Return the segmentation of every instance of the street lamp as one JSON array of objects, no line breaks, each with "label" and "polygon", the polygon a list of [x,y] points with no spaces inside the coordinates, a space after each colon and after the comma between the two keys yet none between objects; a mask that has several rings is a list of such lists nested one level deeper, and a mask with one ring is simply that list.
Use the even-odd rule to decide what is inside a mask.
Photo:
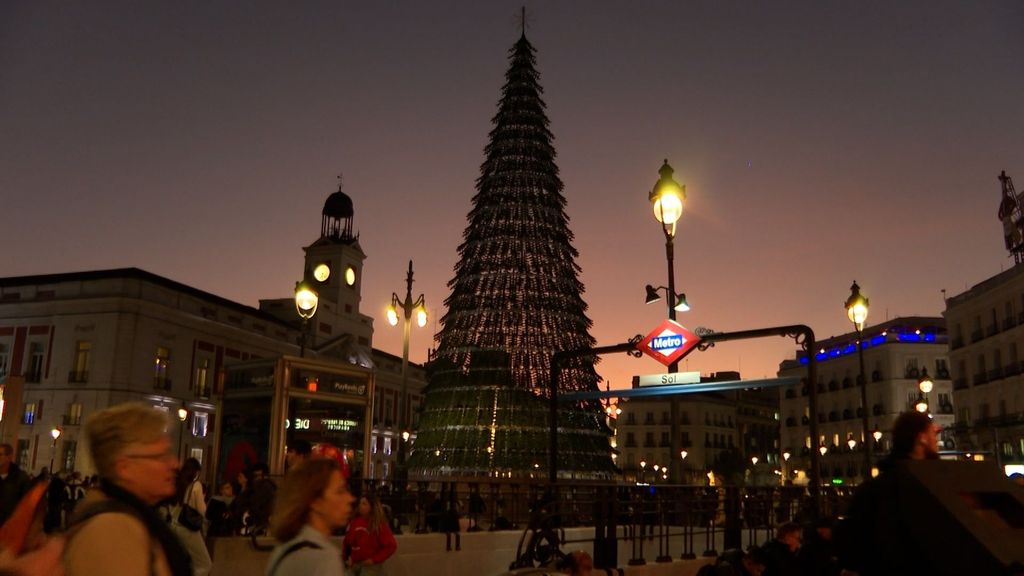
[{"label": "street lamp", "polygon": [[929,408],[928,401],[928,395],[933,389],[934,383],[927,373],[927,368],[922,368],[922,374],[918,382],[919,394],[917,403],[915,408],[918,412],[927,413]]},{"label": "street lamp", "polygon": [[[675,290],[674,265],[674,238],[676,231],[676,224],[682,214],[686,197],[685,188],[672,178],[674,171],[665,159],[659,171],[659,179],[648,195],[656,220],[661,224],[665,239],[668,279],[668,284],[665,288],[669,319],[675,320],[677,311],[681,306],[689,309],[684,295],[678,296]],[[670,417],[671,453],[676,453],[681,449],[679,429],[679,405],[677,397],[672,397],[670,404]],[[670,474],[672,482],[679,482],[680,478],[681,463],[670,458]],[[648,303],[652,294],[657,297],[657,289],[647,285]],[[678,362],[672,362],[667,369],[670,374],[678,371]]]},{"label": "street lamp", "polygon": [[883,434],[880,430],[876,428],[872,433],[872,436],[875,442],[875,447],[877,451],[878,442],[879,443],[883,435]]},{"label": "street lamp", "polygon": [[639,483],[643,485],[644,475],[645,469],[647,464],[645,460],[641,460],[640,463],[641,472],[640,473],[640,479]]},{"label": "street lamp", "polygon": [[179,459],[184,460],[184,453],[183,436],[186,422],[189,416],[189,412],[186,406],[183,402],[181,407],[176,412],[180,422],[179,429]]},{"label": "street lamp", "polygon": [[[851,293],[845,303],[845,307],[849,318],[856,328],[859,363],[861,391],[863,438],[866,442],[870,434],[868,421],[867,382],[865,369],[864,354],[863,329],[868,315],[869,300],[861,294],[859,285],[854,281],[851,287]],[[871,467],[871,450],[864,450],[864,465],[862,478],[866,480],[869,476]]]},{"label": "street lamp", "polygon": [[296,283],[294,299],[297,312],[302,319],[302,325],[300,337],[300,357],[304,357],[306,342],[308,321],[314,316],[317,310],[319,297],[317,291],[314,287],[306,278],[301,281]]},{"label": "street lamp", "polygon": [[[403,429],[403,439],[409,428],[409,423],[407,418],[408,406],[408,363],[411,329],[411,321],[415,312],[417,325],[423,328],[427,322],[427,315],[423,293],[416,300],[412,299],[413,273],[413,263],[410,259],[407,275],[407,289],[404,301],[400,300],[397,294],[393,292],[391,304],[387,307],[387,318],[390,326],[397,326],[401,315],[403,321],[403,349],[401,373],[401,395],[399,401],[399,429]],[[405,456],[405,442],[399,445],[398,462],[400,468],[404,464]]]},{"label": "street lamp", "polygon": [[752,456],[754,457],[751,457],[752,466],[756,466],[756,465],[759,460],[757,456]]},{"label": "street lamp", "polygon": [[54,475],[54,458],[56,450],[57,441],[62,434],[62,430],[58,427],[54,427],[50,432],[51,436],[53,440],[51,450],[50,471],[51,475]]},{"label": "street lamp", "polygon": [[853,438],[852,434],[848,438],[847,442],[850,452],[854,450],[857,444],[857,441]]}]

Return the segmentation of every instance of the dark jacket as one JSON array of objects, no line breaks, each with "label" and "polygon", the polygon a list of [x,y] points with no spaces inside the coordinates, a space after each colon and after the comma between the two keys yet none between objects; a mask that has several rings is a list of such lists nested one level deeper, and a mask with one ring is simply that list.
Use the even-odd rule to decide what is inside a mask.
[{"label": "dark jacket", "polygon": [[837,527],[834,540],[841,568],[854,571],[863,576],[893,575],[930,573],[928,558],[921,551],[912,531],[916,528],[909,523],[901,503],[901,491],[906,489],[900,483],[900,460],[890,458],[879,463],[880,475],[861,485],[854,495],[845,518]]},{"label": "dark jacket", "polygon": [[787,544],[781,541],[773,539],[765,544],[762,548],[766,562],[766,568],[763,574],[765,576],[800,576],[801,572],[796,553],[792,552]]},{"label": "dark jacket", "polygon": [[6,478],[0,479],[0,525],[4,522],[11,516],[20,500],[30,488],[32,482],[28,475],[24,472],[15,464],[11,463]]}]

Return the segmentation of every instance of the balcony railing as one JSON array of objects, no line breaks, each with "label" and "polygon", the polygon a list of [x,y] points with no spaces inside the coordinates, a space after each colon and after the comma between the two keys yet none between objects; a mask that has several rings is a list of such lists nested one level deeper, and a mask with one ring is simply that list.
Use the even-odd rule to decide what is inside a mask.
[{"label": "balcony railing", "polygon": [[74,416],[65,414],[66,415],[62,415],[62,424],[66,426],[77,426],[81,424],[81,415]]},{"label": "balcony railing", "polygon": [[958,378],[953,380],[953,386],[954,390],[961,390],[968,388],[967,378]]},{"label": "balcony railing", "polygon": [[68,383],[87,383],[89,376],[89,371],[71,371],[68,375]]},{"label": "balcony railing", "polygon": [[971,333],[971,343],[975,343],[981,341],[984,337],[982,330],[976,330]]},{"label": "balcony railing", "polygon": [[957,337],[952,339],[950,344],[951,350],[955,350],[963,347],[964,343],[962,337]]},{"label": "balcony railing", "polygon": [[977,386],[985,384],[989,381],[987,379],[987,375],[985,372],[981,372],[974,375],[973,380],[973,385]]},{"label": "balcony railing", "polygon": [[25,373],[24,374],[24,379],[26,383],[39,383],[41,380],[41,375],[42,377],[41,371],[30,371]]},{"label": "balcony railing", "polygon": [[1003,370],[1004,377],[1009,377],[1014,376],[1020,374],[1020,364],[1016,362],[1006,365]]},{"label": "balcony railing", "polygon": [[990,337],[995,335],[999,332],[997,324],[992,324],[986,327],[986,337]]},{"label": "balcony railing", "polygon": [[154,376],[154,388],[158,390],[170,391],[172,386],[172,382],[170,378],[158,376]]},{"label": "balcony railing", "polygon": [[1014,316],[1009,316],[1003,320],[1003,331],[1009,330],[1017,326],[1017,320]]},{"label": "balcony railing", "polygon": [[1003,375],[1003,369],[999,366],[988,371],[988,381],[991,382],[996,381],[1002,379]]}]

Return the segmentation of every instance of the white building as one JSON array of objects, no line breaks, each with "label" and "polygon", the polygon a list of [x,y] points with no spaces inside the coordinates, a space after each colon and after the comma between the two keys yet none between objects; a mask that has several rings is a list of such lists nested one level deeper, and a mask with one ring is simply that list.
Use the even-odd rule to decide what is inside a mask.
[{"label": "white building", "polygon": [[[860,482],[866,441],[874,448],[873,463],[891,448],[890,432],[894,421],[901,412],[913,410],[920,398],[919,381],[926,371],[935,384],[926,398],[930,412],[944,429],[952,427],[954,414],[945,323],[940,317],[905,317],[864,328],[864,352],[869,430],[883,433],[877,448],[872,437],[864,438],[861,405],[860,371],[856,331],[818,342],[816,354],[818,364],[816,388],[818,395],[818,415],[810,414],[808,405],[807,358],[801,352],[796,359],[784,361],[780,366],[779,377],[801,377],[801,384],[781,389],[781,447],[792,456],[784,470],[787,477],[806,478],[811,450],[828,449],[821,461],[823,478],[827,481]],[[818,420],[818,438],[810,438],[809,425],[812,416]],[[945,448],[953,448],[952,433],[946,429],[942,439]],[[852,450],[847,443],[851,438],[857,443]]]},{"label": "white building", "polygon": [[[216,417],[227,364],[299,354],[303,331],[292,296],[261,301],[259,310],[135,268],[120,269],[6,278],[0,278],[0,441],[14,444],[20,466],[32,472],[44,467],[93,473],[94,468],[81,444],[81,424],[91,412],[125,401],[142,401],[168,411],[175,426],[170,432],[180,454],[208,463],[215,450]],[[367,469],[380,477],[397,457],[387,445],[396,439],[401,381],[401,359],[372,349],[373,319],[360,312],[364,254],[352,229],[352,201],[339,190],[325,202],[319,239],[304,249],[307,278],[317,269],[318,310],[305,330],[305,354],[316,359],[374,368],[372,447]],[[425,385],[422,367],[410,363],[408,390],[411,401],[404,404],[414,415]],[[188,412],[183,422],[176,417],[182,407]]]},{"label": "white building", "polygon": [[1024,463],[1024,373],[1021,356],[1024,352],[1024,266],[1017,265],[976,285],[966,292],[947,299],[945,316],[950,332],[950,355],[954,402],[957,408],[956,425],[959,449],[964,452],[983,451],[1003,465]]}]

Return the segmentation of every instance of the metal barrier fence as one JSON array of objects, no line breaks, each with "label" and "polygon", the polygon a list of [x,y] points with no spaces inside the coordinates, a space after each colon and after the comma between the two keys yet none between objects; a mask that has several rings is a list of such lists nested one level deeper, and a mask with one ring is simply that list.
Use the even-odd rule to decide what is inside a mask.
[{"label": "metal barrier fence", "polygon": [[[396,531],[445,533],[447,550],[461,549],[461,532],[487,530],[523,530],[514,568],[547,564],[558,556],[566,543],[593,542],[595,564],[600,567],[619,566],[618,542],[625,539],[631,552],[626,562],[631,565],[719,555],[720,549],[739,548],[743,542],[762,543],[772,538],[777,527],[787,522],[810,523],[812,506],[810,495],[804,487],[716,487],[660,485],[624,485],[581,483],[572,486],[560,484],[553,489],[546,481],[483,480],[416,482],[404,490],[372,479],[352,488],[360,493],[377,495],[390,511]],[[848,487],[823,487],[822,517],[833,517],[842,514],[852,492]],[[594,527],[593,538],[566,542],[564,528]]]}]

